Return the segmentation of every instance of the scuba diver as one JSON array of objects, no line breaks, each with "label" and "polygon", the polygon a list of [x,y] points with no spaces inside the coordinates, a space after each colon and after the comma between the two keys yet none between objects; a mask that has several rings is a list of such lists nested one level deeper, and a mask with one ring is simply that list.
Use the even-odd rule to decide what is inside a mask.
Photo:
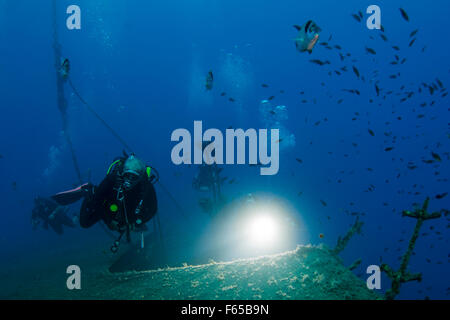
[{"label": "scuba diver", "polygon": [[120,235],[111,248],[111,251],[117,252],[121,237],[125,234],[129,243],[130,241],[130,231],[138,231],[142,232],[146,230],[145,223],[154,217],[157,211],[157,199],[155,190],[153,185],[158,179],[158,175],[153,174],[154,169],[148,166],[133,154],[129,156],[124,153],[124,157],[118,158],[111,164],[103,181],[97,186],[87,183],[73,190],[59,193],[51,197],[61,205],[67,205],[84,198],[80,212],[80,226],[87,229],[102,220],[107,225],[110,230],[119,232]]},{"label": "scuba diver", "polygon": [[35,231],[41,222],[43,223],[43,229],[47,230],[49,225],[58,235],[62,235],[64,231],[62,226],[66,226],[72,228],[76,227],[79,218],[75,215],[71,218],[67,215],[68,209],[60,206],[53,201],[47,198],[39,197],[34,198],[34,207],[32,211],[31,221],[33,229]]},{"label": "scuba diver", "polygon": [[214,79],[212,70],[210,70],[207,75],[205,84],[206,90],[212,90],[213,86],[213,83]]},{"label": "scuba diver", "polygon": [[66,58],[62,60],[60,67],[60,72],[61,76],[65,82],[66,79],[67,80],[68,77],[70,72],[70,63],[69,59]]},{"label": "scuba diver", "polygon": [[217,166],[217,164],[208,165],[203,163],[199,168],[199,170],[193,180],[192,185],[195,190],[203,192],[211,192],[211,198],[202,198],[199,200],[199,204],[205,212],[211,214],[212,212],[223,199],[221,192],[221,185],[226,178],[221,178],[219,173],[223,170]]}]

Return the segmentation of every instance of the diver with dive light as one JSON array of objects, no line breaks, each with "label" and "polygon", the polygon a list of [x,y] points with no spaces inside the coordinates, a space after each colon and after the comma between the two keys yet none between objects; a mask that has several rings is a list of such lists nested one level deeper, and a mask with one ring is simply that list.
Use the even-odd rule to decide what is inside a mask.
[{"label": "diver with dive light", "polygon": [[125,234],[129,243],[130,239],[130,231],[146,231],[146,223],[154,217],[157,211],[157,199],[155,189],[153,185],[158,179],[158,175],[155,169],[147,165],[133,154],[130,155],[124,154],[124,157],[117,158],[108,169],[107,174],[103,181],[97,186],[87,183],[73,190],[62,192],[51,197],[60,205],[68,205],[84,198],[80,211],[80,226],[87,229],[102,220],[107,225],[110,230],[119,232],[120,235],[111,248],[111,251],[117,252],[121,237]]}]

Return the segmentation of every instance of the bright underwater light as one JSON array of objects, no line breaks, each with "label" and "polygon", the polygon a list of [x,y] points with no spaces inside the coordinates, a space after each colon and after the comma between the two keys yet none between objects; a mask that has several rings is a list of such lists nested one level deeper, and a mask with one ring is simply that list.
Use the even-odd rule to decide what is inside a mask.
[{"label": "bright underwater light", "polygon": [[250,218],[247,226],[248,230],[248,240],[254,245],[260,246],[273,244],[280,235],[278,223],[274,217],[267,212],[261,212],[263,213],[256,214]]},{"label": "bright underwater light", "polygon": [[301,218],[294,208],[285,200],[269,194],[249,194],[236,200],[217,216],[202,242],[202,250],[221,260],[256,257],[262,255],[278,253],[294,249],[297,244],[302,242],[307,233],[303,226]]}]

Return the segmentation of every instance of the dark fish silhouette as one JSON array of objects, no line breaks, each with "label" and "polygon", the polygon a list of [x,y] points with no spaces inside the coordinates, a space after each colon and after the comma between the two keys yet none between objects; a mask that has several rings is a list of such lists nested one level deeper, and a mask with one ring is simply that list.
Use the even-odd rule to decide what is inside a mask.
[{"label": "dark fish silhouette", "polygon": [[440,156],[436,153],[432,152],[432,154],[431,152],[432,156],[436,161],[441,162],[442,160]]},{"label": "dark fish silhouette", "polygon": [[445,193],[439,194],[434,197],[437,199],[442,199],[448,195],[448,194],[446,191]]},{"label": "dark fish silhouette", "polygon": [[375,84],[375,88],[377,95],[378,97],[380,93],[380,90],[377,84]]},{"label": "dark fish silhouette", "polygon": [[417,29],[413,31],[412,31],[410,35],[411,38],[418,33],[419,30]]},{"label": "dark fish silhouette", "polygon": [[328,64],[329,64],[331,63],[327,60],[328,61],[322,61],[317,59],[313,59],[309,61],[312,63],[317,64],[321,66]]},{"label": "dark fish silhouette", "polygon": [[356,14],[352,14],[352,17],[359,22],[361,22],[361,17],[360,16]]},{"label": "dark fish silhouette", "polygon": [[402,8],[398,9],[400,10],[402,16],[405,20],[409,22],[409,17],[405,10]]},{"label": "dark fish silhouette", "polygon": [[354,66],[352,67],[355,74],[359,79],[360,75],[360,74],[358,69]]},{"label": "dark fish silhouette", "polygon": [[366,52],[371,54],[376,55],[376,51],[374,49],[367,47],[366,48]]}]

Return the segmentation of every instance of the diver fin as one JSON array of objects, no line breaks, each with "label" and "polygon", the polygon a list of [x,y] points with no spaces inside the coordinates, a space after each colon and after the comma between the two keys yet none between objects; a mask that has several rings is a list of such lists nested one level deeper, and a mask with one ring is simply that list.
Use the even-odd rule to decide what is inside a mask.
[{"label": "diver fin", "polygon": [[301,31],[302,27],[297,25],[293,25],[293,26],[297,31]]},{"label": "diver fin", "polygon": [[66,191],[60,192],[50,197],[60,205],[64,205],[63,206],[72,204],[78,201],[84,197],[86,195],[88,183],[86,183],[74,189]]}]

